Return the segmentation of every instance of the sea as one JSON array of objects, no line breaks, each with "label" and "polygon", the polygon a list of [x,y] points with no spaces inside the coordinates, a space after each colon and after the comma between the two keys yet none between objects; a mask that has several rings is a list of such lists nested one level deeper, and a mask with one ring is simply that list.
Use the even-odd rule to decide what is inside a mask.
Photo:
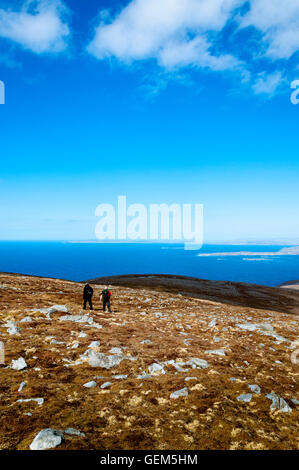
[{"label": "sea", "polygon": [[[241,245],[203,245],[200,251],[185,250],[183,245],[168,244],[128,243],[100,243],[38,242],[2,241],[0,245],[0,272],[18,273],[78,281],[83,281],[98,277],[127,274],[168,274],[189,276],[211,280],[220,280],[251,283],[272,286],[277,286],[287,281],[299,279],[299,255],[279,255],[279,251],[285,246]],[[227,253],[252,252],[252,256],[245,254],[223,256]],[[197,256],[201,254],[212,254],[221,253],[215,256]]]}]

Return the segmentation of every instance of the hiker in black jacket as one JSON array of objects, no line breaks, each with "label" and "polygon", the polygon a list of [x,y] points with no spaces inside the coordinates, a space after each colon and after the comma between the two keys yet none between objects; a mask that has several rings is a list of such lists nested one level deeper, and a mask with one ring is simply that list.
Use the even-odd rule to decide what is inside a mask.
[{"label": "hiker in black jacket", "polygon": [[84,302],[83,307],[84,311],[86,308],[87,301],[89,304],[90,310],[93,310],[92,301],[93,292],[93,288],[88,284],[86,284],[84,288],[83,294],[83,298]]}]

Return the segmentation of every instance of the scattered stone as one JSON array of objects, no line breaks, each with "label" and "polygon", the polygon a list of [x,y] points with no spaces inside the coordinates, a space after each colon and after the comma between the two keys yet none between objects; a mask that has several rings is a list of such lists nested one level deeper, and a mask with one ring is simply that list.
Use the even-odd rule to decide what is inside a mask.
[{"label": "scattered stone", "polygon": [[203,369],[209,367],[209,363],[206,360],[198,358],[192,357],[194,358],[189,358],[191,359],[187,362],[193,367],[191,368],[196,368]]},{"label": "scattered stone", "polygon": [[250,402],[252,398],[252,394],[248,393],[250,394],[242,394],[237,397],[237,400],[243,402]]},{"label": "scattered stone", "polygon": [[[97,352],[93,350],[87,350],[87,360],[90,366],[93,367],[99,367],[107,369],[109,369],[113,367],[118,366],[123,359],[125,359],[125,356],[121,355],[113,355],[109,356],[104,354],[104,353]],[[85,358],[84,356],[83,354],[83,358]]]},{"label": "scattered stone", "polygon": [[92,388],[97,386],[97,383],[95,381],[92,381],[88,382],[82,385],[85,387],[88,388]]},{"label": "scattered stone", "polygon": [[109,387],[113,384],[112,383],[108,381],[106,382],[105,383],[101,385],[101,389],[104,389]]},{"label": "scattered stone", "polygon": [[87,334],[81,331],[78,336],[79,338],[83,338],[89,336]]},{"label": "scattered stone", "polygon": [[80,431],[73,428],[66,428],[68,429],[64,430],[64,434],[73,435],[83,437],[85,437],[85,433]]},{"label": "scattered stone", "polygon": [[35,321],[29,316],[27,316],[25,317],[21,320],[20,319],[20,323],[31,322]]},{"label": "scattered stone", "polygon": [[150,374],[155,376],[157,375],[164,374],[166,373],[162,365],[161,365],[157,363],[152,363],[148,368]]},{"label": "scattered stone", "polygon": [[89,315],[66,315],[59,318],[59,321],[70,321],[78,323],[84,323],[93,324],[93,318],[88,316]]},{"label": "scattered stone", "polygon": [[298,400],[294,398],[293,398],[290,400],[294,403],[292,404],[299,405],[299,400]]},{"label": "scattered stone", "polygon": [[19,334],[21,330],[20,328],[15,325],[13,325],[7,329],[7,333],[10,335],[12,335]]},{"label": "scattered stone", "polygon": [[209,350],[205,351],[206,354],[210,354],[224,356],[226,355],[226,353],[224,349],[217,349],[215,350]]},{"label": "scattered stone", "polygon": [[217,322],[216,319],[213,319],[209,324],[208,326],[211,328],[215,327]]},{"label": "scattered stone", "polygon": [[151,344],[152,342],[148,339],[146,339],[140,342],[142,344]]},{"label": "scattered stone", "polygon": [[261,392],[261,387],[260,389],[259,385],[253,384],[249,384],[248,387],[250,388],[253,393],[260,394]]},{"label": "scattered stone", "polygon": [[51,340],[50,344],[59,344],[57,345],[61,344],[65,344],[65,343],[61,341],[56,341],[58,340],[54,339],[52,340]]},{"label": "scattered stone", "polygon": [[44,450],[57,447],[58,446],[63,442],[63,432],[54,429],[48,428],[39,432],[30,445],[30,449],[33,450]]},{"label": "scattered stone", "polygon": [[21,383],[19,387],[18,392],[21,392],[27,385],[28,384],[24,381],[22,382]]},{"label": "scattered stone", "polygon": [[186,376],[185,381],[195,380],[198,380],[198,378],[196,377],[187,377]]},{"label": "scattered stone", "polygon": [[292,408],[288,405],[284,399],[279,397],[273,392],[270,393],[265,396],[272,401],[272,404],[270,406],[270,410],[276,410],[276,409],[286,413],[292,412]]},{"label": "scattered stone", "polygon": [[186,387],[184,388],[183,388],[179,390],[172,393],[171,392],[170,398],[172,399],[176,399],[180,397],[184,397],[188,396],[189,392],[187,387]]},{"label": "scattered stone", "polygon": [[146,379],[144,380],[149,379],[151,379],[153,376],[149,374],[144,373],[139,375],[138,374],[137,379],[142,379],[140,380]]},{"label": "scattered stone", "polygon": [[119,354],[119,355],[123,354],[123,352],[121,348],[114,347],[112,348],[111,348],[109,352],[112,354]]},{"label": "scattered stone", "polygon": [[22,370],[28,367],[27,366],[25,359],[24,361],[24,358],[20,357],[20,358],[16,360],[12,360],[11,365],[10,367],[15,370]]},{"label": "scattered stone", "polygon": [[96,348],[100,347],[100,341],[93,341],[93,343],[92,341],[88,347],[89,348]]},{"label": "scattered stone", "polygon": [[117,380],[127,379],[128,375],[114,375],[113,378]]},{"label": "scattered stone", "polygon": [[29,399],[18,399],[17,402],[29,402],[33,401],[37,403],[40,407],[44,402],[44,399],[42,398],[33,398]]}]

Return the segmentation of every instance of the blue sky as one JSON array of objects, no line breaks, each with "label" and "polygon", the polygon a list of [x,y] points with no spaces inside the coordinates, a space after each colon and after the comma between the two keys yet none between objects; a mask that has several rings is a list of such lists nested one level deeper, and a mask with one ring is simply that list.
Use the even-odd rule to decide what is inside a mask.
[{"label": "blue sky", "polygon": [[291,82],[299,78],[298,60],[299,40],[299,8],[297,0],[253,0],[249,2],[234,0],[184,0],[84,1],[75,0],[30,2],[0,0],[0,78],[6,86],[6,105],[0,105],[0,195],[1,203],[0,240],[51,239],[87,240],[95,238],[94,231],[97,220],[94,215],[96,205],[103,203],[116,204],[118,195],[127,194],[128,203],[204,203],[205,241],[256,240],[299,240],[298,204],[299,189],[298,180],[299,170],[298,145],[299,107],[290,104]]}]

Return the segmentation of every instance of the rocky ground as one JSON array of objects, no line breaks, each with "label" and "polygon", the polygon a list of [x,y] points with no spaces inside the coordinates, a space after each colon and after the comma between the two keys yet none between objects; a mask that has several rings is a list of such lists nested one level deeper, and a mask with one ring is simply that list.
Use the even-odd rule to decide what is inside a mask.
[{"label": "rocky ground", "polygon": [[295,350],[298,345],[298,315],[285,312],[285,303],[281,311],[242,305],[231,302],[202,298],[159,286],[112,286],[113,300],[111,314],[101,312],[98,299],[103,285],[94,285],[96,311],[82,311],[82,283],[18,275],[0,274],[0,340],[5,348],[4,362],[0,367],[0,449],[30,449],[50,447],[63,449],[298,449],[298,368]]}]

